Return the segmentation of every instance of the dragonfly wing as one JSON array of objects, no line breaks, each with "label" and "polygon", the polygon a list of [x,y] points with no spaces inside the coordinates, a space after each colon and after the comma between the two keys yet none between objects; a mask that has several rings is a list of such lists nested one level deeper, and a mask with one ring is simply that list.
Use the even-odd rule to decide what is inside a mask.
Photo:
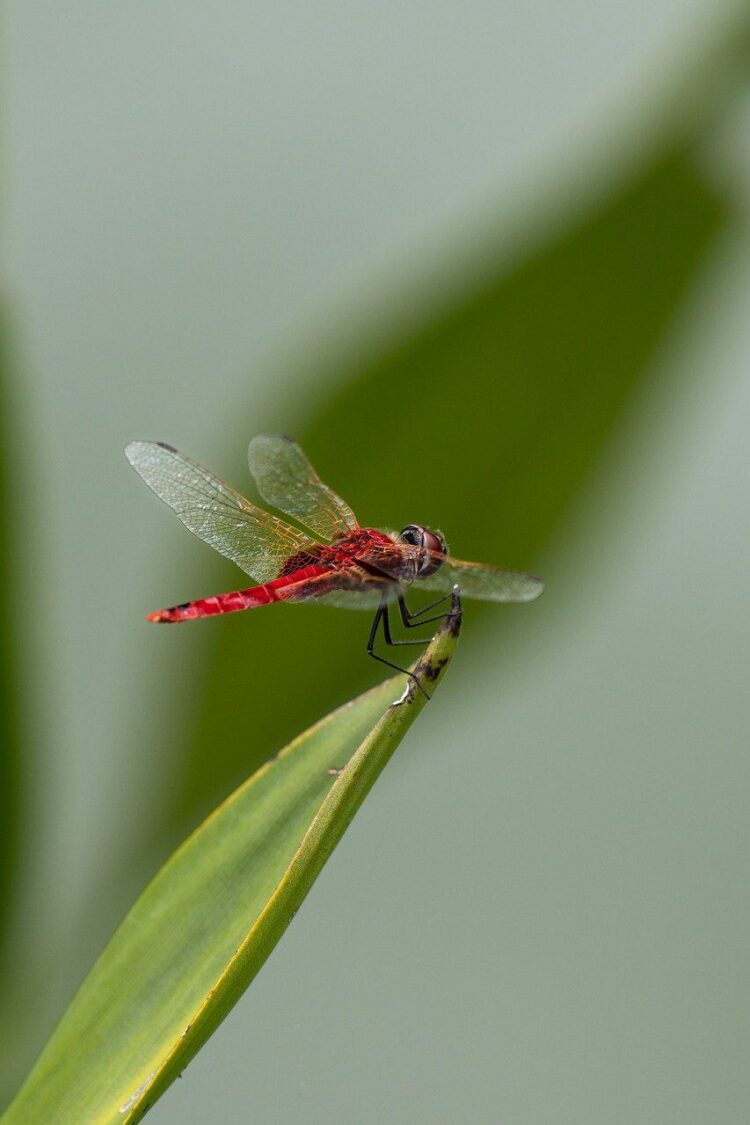
[{"label": "dragonfly wing", "polygon": [[418,579],[419,587],[449,593],[454,585],[458,586],[462,596],[472,599],[502,602],[522,602],[534,600],[542,593],[544,586],[543,581],[534,575],[502,569],[487,565],[461,561],[447,556],[433,575]]},{"label": "dragonfly wing", "polygon": [[323,540],[330,541],[359,527],[351,508],[322,481],[297,443],[283,435],[260,435],[250,442],[248,452],[249,466],[261,496],[267,503],[293,518]]},{"label": "dragonfly wing", "polygon": [[313,578],[290,586],[279,592],[279,600],[293,602],[306,602],[353,610],[371,610],[379,607],[382,597],[381,588],[377,586],[365,587],[355,590],[335,588],[331,589],[330,582]]},{"label": "dragonfly wing", "polygon": [[356,590],[346,589],[336,589],[323,593],[315,594],[315,601],[319,604],[354,610],[370,610],[378,608],[381,602],[384,588],[378,584]]},{"label": "dragonfly wing", "polygon": [[125,447],[125,454],[129,462],[155,494],[171,507],[186,527],[199,538],[236,564],[257,581],[263,583],[277,576],[290,556],[316,545],[313,539],[251,503],[201,465],[166,444],[134,440]]},{"label": "dragonfly wing", "polygon": [[380,580],[355,564],[350,567],[331,569],[296,582],[295,574],[289,576],[289,585],[282,586],[283,579],[273,585],[280,601],[312,601],[316,603],[350,609],[375,609],[380,603],[384,593],[394,597],[398,586],[386,579]]}]

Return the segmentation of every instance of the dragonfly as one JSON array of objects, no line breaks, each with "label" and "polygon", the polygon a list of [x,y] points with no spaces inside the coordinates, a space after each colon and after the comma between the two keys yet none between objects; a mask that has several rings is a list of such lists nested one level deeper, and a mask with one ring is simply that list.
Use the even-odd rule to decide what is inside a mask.
[{"label": "dragonfly", "polygon": [[[425,616],[449,598],[456,586],[463,597],[496,602],[528,602],[542,594],[543,582],[533,575],[452,558],[442,532],[410,523],[398,533],[361,526],[348,504],[322,481],[299,445],[287,435],[259,435],[249,443],[248,464],[262,500],[286,519],[258,506],[195,461],[163,442],[133,441],[124,448],[127,460],[153,492],[174,511],[185,527],[252,577],[255,584],[248,588],[190,601],[148,614],[150,622],[173,623],[214,616],[282,602],[317,602],[350,608],[375,610],[367,645],[368,656],[414,679],[413,673],[374,651],[380,627],[387,646],[428,644],[429,638],[398,640],[393,637],[389,610],[396,606],[405,629],[420,627],[444,618],[446,613]],[[405,592],[414,585],[442,595],[414,613],[407,607]]]}]

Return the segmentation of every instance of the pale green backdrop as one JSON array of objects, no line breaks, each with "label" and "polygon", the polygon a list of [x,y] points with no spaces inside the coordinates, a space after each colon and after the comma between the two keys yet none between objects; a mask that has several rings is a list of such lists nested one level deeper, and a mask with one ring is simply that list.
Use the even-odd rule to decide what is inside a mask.
[{"label": "pale green backdrop", "polygon": [[[133,436],[171,441],[245,487],[244,442],[268,425],[304,436],[313,458],[367,521],[441,523],[456,551],[542,571],[549,589],[535,606],[470,613],[452,674],[381,780],[295,922],[239,1007],[151,1115],[154,1122],[385,1123],[736,1123],[747,1120],[748,599],[749,119],[742,64],[746,11],[701,0],[436,4],[26,3],[7,6],[4,231],[10,349],[3,466],[10,499],[6,628],[18,683],[17,785],[7,851],[11,881],[3,1018],[6,1098],[141,882],[204,809],[306,722],[378,677],[363,656],[365,617],[299,609],[158,633],[142,622],[145,611],[243,581],[180,528],[129,472],[120,447]],[[304,668],[299,694],[289,695],[284,669]]]}]

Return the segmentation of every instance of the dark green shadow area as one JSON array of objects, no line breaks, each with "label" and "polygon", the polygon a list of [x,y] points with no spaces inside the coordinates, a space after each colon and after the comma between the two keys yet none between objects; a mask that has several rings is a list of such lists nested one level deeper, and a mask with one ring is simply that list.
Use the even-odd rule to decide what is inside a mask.
[{"label": "dark green shadow area", "polygon": [[8,920],[19,878],[21,819],[21,773],[22,749],[18,694],[19,690],[18,645],[14,627],[15,613],[12,562],[13,556],[13,527],[18,528],[15,516],[12,459],[13,446],[10,374],[10,353],[7,315],[3,309],[0,313],[0,622],[0,779],[0,985],[4,984],[8,969],[7,962]]},{"label": "dark green shadow area", "polygon": [[[442,528],[457,555],[532,570],[561,527],[634,392],[652,372],[654,357],[709,254],[728,210],[704,178],[688,148],[665,151],[592,212],[508,270],[500,267],[414,333],[391,343],[365,363],[338,371],[337,389],[322,400],[317,413],[297,436],[325,478],[351,502],[363,523],[399,527],[413,520]],[[171,792],[165,794],[157,848],[166,851],[217,799],[308,723],[377,678],[380,670],[363,655],[369,621],[365,616],[316,607],[277,607],[190,627],[191,632],[154,643],[195,645],[197,722],[183,733],[183,753]],[[524,613],[538,612],[543,601],[532,607],[468,607],[466,644],[477,619],[491,615],[494,629]],[[227,586],[227,569],[215,566],[207,550],[205,591]],[[259,430],[259,419],[248,412],[244,430],[246,439]],[[286,430],[289,422],[282,416],[261,423]],[[287,690],[284,676],[294,667],[294,691]],[[321,372],[310,370],[310,381],[320,380]]]}]

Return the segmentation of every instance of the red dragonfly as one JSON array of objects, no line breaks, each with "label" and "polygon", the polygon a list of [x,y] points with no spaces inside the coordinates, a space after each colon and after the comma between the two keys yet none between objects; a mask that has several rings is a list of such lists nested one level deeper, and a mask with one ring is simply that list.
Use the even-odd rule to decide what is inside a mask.
[{"label": "red dragonfly", "polygon": [[[263,501],[292,519],[293,524],[253,504],[199,464],[165,443],[134,441],[124,448],[128,461],[158,497],[168,504],[191,532],[238,565],[258,583],[250,588],[191,601],[150,614],[148,621],[178,622],[282,602],[317,601],[352,608],[376,608],[367,646],[368,655],[399,672],[407,671],[373,651],[380,625],[387,645],[423,644],[427,641],[396,641],[391,634],[389,606],[396,601],[404,627],[412,628],[438,620],[445,615],[423,616],[448,598],[456,585],[464,597],[501,602],[534,600],[543,590],[543,583],[535,576],[451,558],[443,535],[418,524],[408,524],[399,534],[360,526],[350,507],[323,483],[297,443],[284,435],[261,435],[249,442],[249,466]],[[408,610],[403,592],[413,583],[443,595],[414,614]]]}]

